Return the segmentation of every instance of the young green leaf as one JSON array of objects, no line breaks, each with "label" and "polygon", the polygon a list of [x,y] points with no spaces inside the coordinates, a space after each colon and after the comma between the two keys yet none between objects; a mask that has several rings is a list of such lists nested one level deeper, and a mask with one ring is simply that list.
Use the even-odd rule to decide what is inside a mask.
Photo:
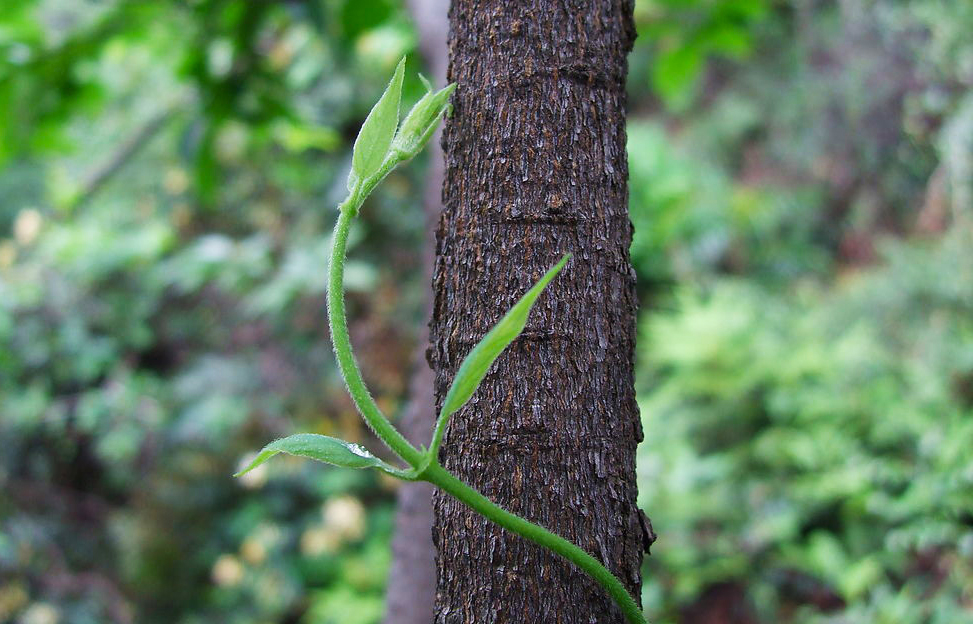
[{"label": "young green leaf", "polygon": [[368,468],[373,467],[395,475],[398,471],[360,446],[339,439],[317,434],[302,433],[279,439],[267,445],[247,467],[233,476],[239,477],[267,461],[278,453],[284,453],[316,460],[337,466],[353,468]]},{"label": "young green leaf", "polygon": [[550,281],[560,272],[572,255],[568,253],[536,283],[481,340],[470,352],[462,362],[444,401],[431,447],[431,453],[436,452],[444,430],[446,421],[450,415],[460,409],[469,399],[481,383],[492,364],[507,346],[523,331],[530,311],[537,298]]},{"label": "young green leaf", "polygon": [[429,91],[414,105],[403,121],[392,143],[392,149],[398,159],[407,160],[415,156],[424,146],[435,131],[441,117],[448,105],[449,98],[456,87],[456,82],[438,91]]},{"label": "young green leaf", "polygon": [[361,180],[365,180],[378,171],[387,155],[398,124],[399,107],[404,73],[405,57],[399,63],[387,88],[364,121],[354,145],[352,161],[352,175]]}]

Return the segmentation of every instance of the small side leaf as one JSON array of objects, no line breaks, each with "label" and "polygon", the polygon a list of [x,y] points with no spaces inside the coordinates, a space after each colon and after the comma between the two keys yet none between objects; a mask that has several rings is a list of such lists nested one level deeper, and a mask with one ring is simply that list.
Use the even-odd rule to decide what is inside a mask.
[{"label": "small side leaf", "polygon": [[238,477],[247,473],[279,453],[284,453],[307,458],[342,467],[357,468],[376,468],[394,475],[399,471],[373,455],[361,446],[338,439],[318,434],[302,433],[279,439],[267,445],[247,467],[233,476]]},{"label": "small side leaf", "polygon": [[570,258],[572,254],[567,254],[536,283],[479,342],[464,359],[446,396],[439,418],[443,425],[446,418],[461,408],[469,399],[478,387],[492,364],[502,352],[524,329],[530,310],[538,297],[547,285],[561,270]]},{"label": "small side leaf", "polygon": [[352,161],[352,175],[361,180],[365,180],[378,171],[387,155],[399,121],[398,117],[405,63],[405,57],[399,63],[387,88],[364,121],[354,145]]},{"label": "small side leaf", "polygon": [[404,119],[392,143],[392,148],[399,160],[407,160],[419,153],[434,133],[444,112],[449,104],[449,98],[457,86],[455,82],[438,91],[429,91],[416,103]]}]

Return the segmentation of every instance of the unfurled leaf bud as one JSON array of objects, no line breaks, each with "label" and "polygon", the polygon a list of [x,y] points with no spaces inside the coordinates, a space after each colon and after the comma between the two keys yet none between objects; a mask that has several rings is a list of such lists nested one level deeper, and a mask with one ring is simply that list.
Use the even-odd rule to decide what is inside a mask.
[{"label": "unfurled leaf bud", "polygon": [[415,156],[424,146],[435,131],[441,116],[448,106],[448,99],[456,87],[455,83],[437,91],[429,91],[415,104],[402,123],[392,143],[391,149],[399,160],[407,160]]}]

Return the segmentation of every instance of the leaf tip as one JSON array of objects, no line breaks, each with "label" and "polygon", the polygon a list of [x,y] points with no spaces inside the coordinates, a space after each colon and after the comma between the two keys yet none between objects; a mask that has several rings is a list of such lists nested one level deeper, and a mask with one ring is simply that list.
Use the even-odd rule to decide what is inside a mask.
[{"label": "leaf tip", "polygon": [[548,271],[541,279],[536,286],[540,286],[541,289],[545,288],[549,281],[556,277],[571,259],[574,255],[569,252],[564,254],[560,260],[553,266]]},{"label": "leaf tip", "polygon": [[252,470],[256,467],[256,460],[244,468],[231,475],[235,478],[239,478],[243,476]]},{"label": "leaf tip", "polygon": [[401,91],[401,85],[404,79],[404,75],[406,60],[407,57],[404,54],[398,63],[394,72],[392,81],[398,85],[398,89]]}]

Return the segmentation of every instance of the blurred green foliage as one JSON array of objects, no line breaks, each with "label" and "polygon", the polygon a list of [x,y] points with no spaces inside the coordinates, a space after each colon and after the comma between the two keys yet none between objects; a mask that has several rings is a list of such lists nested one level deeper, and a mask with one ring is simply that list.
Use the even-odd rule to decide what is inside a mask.
[{"label": "blurred green foliage", "polygon": [[[640,499],[660,535],[646,570],[645,605],[661,605],[658,622],[973,622],[973,385],[973,264],[973,203],[971,197],[973,42],[958,25],[973,20],[970,3],[873,1],[841,3],[747,3],[746,45],[730,51],[699,43],[695,35],[740,7],[735,3],[643,2],[641,47],[630,80],[634,94],[654,84],[662,101],[637,100],[644,111],[629,123],[634,263],[649,307],[641,322],[638,387],[647,438],[639,450]],[[668,64],[675,53],[695,58],[679,81]]]},{"label": "blurred green foliage", "polygon": [[772,4],[771,0],[733,0],[711,1],[689,0],[646,0],[636,4],[636,17],[640,25],[640,47],[651,47],[654,54],[650,62],[651,83],[657,94],[670,109],[681,110],[689,106],[696,95],[708,60],[715,58],[745,59],[751,54],[754,42],[754,30],[767,16]]},{"label": "blurred green foliage", "polygon": [[650,316],[643,322],[643,411],[648,435],[640,450],[642,502],[666,531],[650,568],[648,596],[675,604],[692,599],[713,583],[735,583],[736,592],[749,596],[757,621],[960,622],[970,619],[969,599],[973,581],[973,273],[967,259],[973,244],[973,228],[965,227],[935,245],[889,245],[883,268],[852,276],[830,291],[806,284],[788,292],[770,291],[750,281],[724,278],[706,288],[681,287],[671,311]]},{"label": "blurred green foliage", "polygon": [[[231,479],[241,460],[268,439],[303,429],[368,441],[337,376],[325,327],[324,290],[335,199],[344,189],[352,138],[396,60],[413,51],[414,33],[404,9],[386,1],[255,3],[216,1],[185,2],[17,2],[5,4],[0,23],[0,193],[0,482],[0,622],[376,622],[382,610],[392,506],[392,486],[368,475],[316,470],[304,463],[286,462],[241,481]],[[419,260],[422,220],[414,168],[398,172],[371,201],[353,240],[359,260],[348,265],[354,328],[379,401],[393,413],[402,401],[412,337],[419,317]],[[423,87],[408,82],[406,100],[416,100]]]},{"label": "blurred green foliage", "polygon": [[[371,444],[337,378],[324,323],[325,268],[335,204],[343,196],[353,137],[399,57],[410,54],[406,76],[416,75],[415,33],[403,6],[391,0],[97,2],[82,0],[7,0],[0,18],[0,472],[0,622],[278,622],[373,624],[381,618],[392,511],[392,485],[373,476],[282,459],[235,482],[230,475],[268,439],[304,429]],[[960,0],[814,2],[641,0],[635,5],[640,37],[631,58],[629,140],[634,263],[643,305],[637,381],[647,437],[639,452],[641,502],[661,535],[646,566],[645,605],[658,622],[968,622],[973,602],[973,277],[969,255],[973,225],[973,4]],[[421,162],[394,173],[363,209],[348,275],[353,336],[378,402],[392,414],[403,404],[413,338],[421,320]],[[410,77],[403,98],[411,105],[423,88]]]}]

